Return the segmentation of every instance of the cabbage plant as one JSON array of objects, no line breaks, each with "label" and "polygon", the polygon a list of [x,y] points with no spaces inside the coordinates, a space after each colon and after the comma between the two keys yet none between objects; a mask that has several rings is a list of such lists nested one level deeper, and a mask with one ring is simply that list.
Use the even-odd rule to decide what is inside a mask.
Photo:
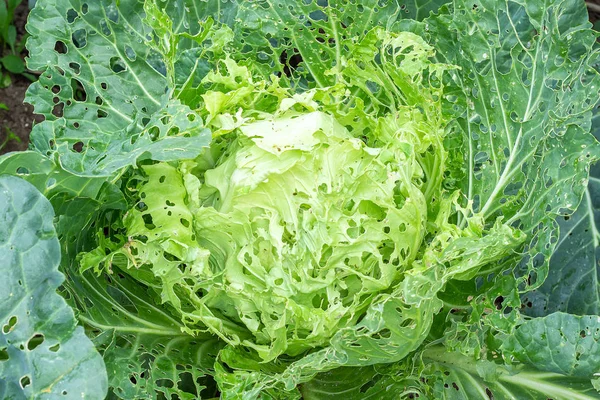
[{"label": "cabbage plant", "polygon": [[80,1],[39,0],[29,17],[28,69],[44,71],[25,99],[46,119],[33,127],[30,150],[0,157],[0,209],[4,280],[0,298],[0,395],[7,398],[61,398],[252,399],[600,399],[600,332],[596,253],[600,236],[596,226],[596,176],[589,171],[600,155],[591,120],[599,92],[596,41],[583,1],[495,1],[203,0],[160,0]]}]

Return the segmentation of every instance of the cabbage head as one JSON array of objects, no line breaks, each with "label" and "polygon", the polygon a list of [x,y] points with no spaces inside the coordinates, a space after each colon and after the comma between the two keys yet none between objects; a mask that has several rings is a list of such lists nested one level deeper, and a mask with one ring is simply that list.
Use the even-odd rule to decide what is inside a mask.
[{"label": "cabbage head", "polygon": [[[235,349],[244,348],[254,352],[261,362],[272,361],[283,355],[295,357],[315,348],[326,348],[345,359],[345,365],[359,365],[401,359],[421,343],[432,323],[432,316],[442,305],[436,294],[451,277],[471,278],[480,268],[511,253],[526,237],[521,232],[501,223],[484,231],[481,217],[473,213],[469,203],[461,207],[461,195],[448,178],[450,156],[443,145],[449,122],[442,109],[443,82],[457,69],[453,66],[430,61],[435,51],[418,36],[407,32],[392,34],[375,27],[348,58],[346,71],[329,71],[339,74],[337,84],[296,94],[274,82],[255,80],[249,70],[228,57],[203,81],[212,88],[203,95],[207,124],[216,132],[213,144],[197,160],[145,165],[132,187],[138,201],[125,217],[127,244],[106,256],[102,248],[83,256],[83,265],[98,268],[99,260],[109,260],[148,286],[159,288],[161,300],[174,308],[191,334],[207,331],[217,335]],[[381,83],[374,83],[369,69],[381,69]],[[378,56],[391,58],[385,63],[376,62]]]}]

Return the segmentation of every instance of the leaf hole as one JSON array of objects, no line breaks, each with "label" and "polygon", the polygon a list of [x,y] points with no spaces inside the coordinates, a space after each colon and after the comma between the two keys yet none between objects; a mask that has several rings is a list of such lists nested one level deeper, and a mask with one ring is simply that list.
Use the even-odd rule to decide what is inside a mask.
[{"label": "leaf hole", "polygon": [[40,345],[43,344],[44,340],[45,340],[44,335],[40,334],[36,334],[30,338],[27,343],[27,350],[32,351]]},{"label": "leaf hole", "polygon": [[79,80],[75,79],[71,79],[71,86],[74,100],[82,102],[86,102],[87,100],[87,93],[83,85]]},{"label": "leaf hole", "polygon": [[67,22],[70,24],[74,22],[77,17],[78,19],[79,15],[77,11],[73,9],[69,9],[67,12],[66,17],[67,15]]},{"label": "leaf hole", "polygon": [[87,31],[84,29],[79,29],[74,32],[73,33],[71,39],[76,48],[80,49],[85,47],[87,44]]},{"label": "leaf hole", "polygon": [[134,49],[128,45],[125,45],[124,48],[124,52],[126,56],[129,60],[133,62],[136,60],[137,56],[137,55]]},{"label": "leaf hole", "polygon": [[21,377],[20,381],[20,385],[22,389],[24,389],[31,384],[31,380],[29,376],[28,375],[24,375],[26,376]]},{"label": "leaf hole", "polygon": [[63,117],[64,105],[62,102],[55,105],[52,110],[52,116],[53,114],[56,118],[60,118]]},{"label": "leaf hole", "polygon": [[366,393],[370,388],[374,387],[377,382],[378,381],[374,379],[372,380],[371,380],[362,385],[359,390],[361,394],[362,393]]},{"label": "leaf hole", "polygon": [[414,320],[409,318],[402,321],[399,325],[402,328],[406,328],[412,326],[416,326],[415,322]]},{"label": "leaf hole", "polygon": [[56,41],[55,43],[54,50],[59,54],[66,54],[67,52],[67,47],[65,43],[61,41]]},{"label": "leaf hole", "polygon": [[124,71],[126,71],[127,68],[125,64],[121,58],[115,56],[110,59],[109,63],[111,70],[115,73],[120,73]]},{"label": "leaf hole", "polygon": [[84,150],[83,149],[84,143],[80,141],[73,144],[72,148],[75,152],[80,153]]},{"label": "leaf hole", "polygon": [[174,384],[172,380],[168,379],[160,379],[156,381],[156,385],[159,387],[172,388],[174,387]]},{"label": "leaf hole", "polygon": [[18,320],[17,316],[12,316],[9,320],[7,324],[4,325],[3,330],[2,330],[4,334],[7,334],[13,330],[16,325],[18,321]]},{"label": "leaf hole", "polygon": [[146,229],[151,230],[155,229],[156,227],[153,223],[153,219],[151,215],[152,214],[144,214],[142,217],[143,220],[145,225]]},{"label": "leaf hole", "polygon": [[497,310],[501,310],[502,308],[502,304],[504,300],[504,298],[503,296],[499,296],[494,300],[494,304]]}]

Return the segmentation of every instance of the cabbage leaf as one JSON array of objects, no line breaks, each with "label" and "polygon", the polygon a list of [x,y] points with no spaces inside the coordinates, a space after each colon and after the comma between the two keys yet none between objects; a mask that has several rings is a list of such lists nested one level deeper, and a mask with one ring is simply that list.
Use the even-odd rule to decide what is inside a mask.
[{"label": "cabbage leaf", "polygon": [[[29,68],[45,71],[26,96],[45,120],[33,128],[31,151],[1,157],[0,171],[30,181],[52,201],[63,255],[61,266],[68,279],[61,290],[106,362],[111,395],[122,398],[191,398],[220,396],[225,399],[362,398],[598,398],[596,337],[593,326],[594,303],[578,299],[598,297],[594,284],[579,292],[569,278],[583,268],[596,277],[593,178],[586,192],[590,166],[600,157],[600,148],[590,131],[599,88],[596,39],[581,1],[375,1],[100,0],[95,2],[40,0],[30,16]],[[551,362],[557,354],[566,365]]]}]

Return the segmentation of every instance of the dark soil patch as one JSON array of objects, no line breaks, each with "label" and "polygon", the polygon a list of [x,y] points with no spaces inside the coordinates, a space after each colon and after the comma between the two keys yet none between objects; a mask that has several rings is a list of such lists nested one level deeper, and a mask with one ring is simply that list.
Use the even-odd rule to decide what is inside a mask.
[{"label": "dark soil patch", "polygon": [[590,23],[591,21],[594,25],[594,29],[598,29],[598,21],[600,21],[600,0],[587,0],[586,3],[588,10],[590,18]]},{"label": "dark soil patch", "polygon": [[[25,150],[28,146],[29,136],[34,121],[40,122],[44,117],[34,115],[32,106],[23,103],[26,91],[31,83],[26,77],[16,75],[11,77],[13,82],[9,87],[0,89],[0,103],[4,103],[10,110],[0,110],[0,145],[6,141],[10,131],[19,138],[20,142],[16,140],[9,140],[4,148],[0,149],[0,154],[13,151]],[[14,22],[17,32],[17,41],[21,41],[26,32],[25,27],[29,11],[27,0],[23,0],[15,11]],[[21,56],[26,57],[25,50]]]},{"label": "dark soil patch", "polygon": [[40,122],[44,118],[41,116],[34,116],[32,106],[28,104],[23,104],[25,93],[31,82],[25,78],[18,77],[14,77],[13,82],[9,87],[0,89],[0,102],[4,103],[10,110],[0,110],[0,144],[5,141],[10,132],[14,133],[21,141],[13,140],[9,140],[6,145],[1,151],[2,153],[27,149],[28,145],[29,135],[34,121]]},{"label": "dark soil patch", "polygon": [[29,11],[28,4],[28,0],[23,0],[17,8],[15,12],[14,19],[14,23],[17,30],[17,42],[21,39],[26,32],[25,27],[27,20]]}]

